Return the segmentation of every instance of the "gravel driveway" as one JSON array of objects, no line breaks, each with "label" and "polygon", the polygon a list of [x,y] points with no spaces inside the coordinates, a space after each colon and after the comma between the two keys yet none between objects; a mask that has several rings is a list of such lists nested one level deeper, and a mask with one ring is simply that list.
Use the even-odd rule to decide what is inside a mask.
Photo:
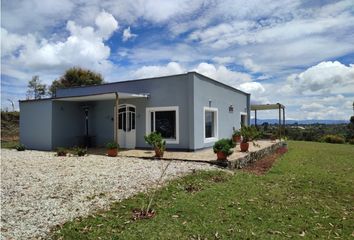
[{"label": "gravel driveway", "polygon": [[[6,239],[25,239],[37,237],[45,237],[51,227],[65,222],[79,216],[84,216],[97,209],[107,208],[112,201],[120,200],[147,189],[155,184],[153,182],[157,180],[161,173],[162,166],[167,165],[166,161],[155,161],[130,158],[111,158],[103,156],[93,155],[79,158],[75,157],[55,157],[53,152],[31,151],[18,152],[13,150],[1,149],[1,235]],[[166,180],[185,174],[194,170],[207,170],[216,168],[207,164],[187,162],[177,162],[173,161],[167,171]]]}]

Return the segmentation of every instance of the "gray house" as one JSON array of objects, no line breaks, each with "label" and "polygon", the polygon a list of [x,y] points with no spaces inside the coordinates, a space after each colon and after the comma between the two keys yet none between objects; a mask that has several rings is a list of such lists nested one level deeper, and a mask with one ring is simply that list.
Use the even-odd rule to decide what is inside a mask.
[{"label": "gray house", "polygon": [[237,130],[243,124],[249,124],[250,116],[250,95],[244,92],[195,72],[189,72],[184,74],[118,82],[92,86],[66,88],[57,90],[56,97],[47,99],[20,101],[20,141],[29,149],[50,150],[60,147],[68,147],[81,144],[92,146],[104,146],[108,141],[117,140],[122,148],[145,148],[149,147],[144,140],[144,135],[154,131],[159,131],[166,140],[168,149],[195,150],[210,147],[220,138],[230,138],[234,126]]}]

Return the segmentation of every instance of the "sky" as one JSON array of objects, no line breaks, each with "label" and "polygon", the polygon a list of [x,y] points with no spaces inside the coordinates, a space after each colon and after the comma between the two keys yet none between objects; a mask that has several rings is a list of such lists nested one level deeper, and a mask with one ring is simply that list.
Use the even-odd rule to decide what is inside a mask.
[{"label": "sky", "polygon": [[[134,1],[118,0],[60,0],[3,0],[1,8],[1,107],[11,109],[10,100],[15,102],[15,106],[18,110],[18,100],[26,98],[27,82],[36,74],[42,82],[50,85],[53,80],[58,79],[69,67],[78,66],[96,71],[102,74],[106,82],[110,82],[183,73],[190,71],[195,71],[242,90],[251,93],[251,102],[255,104],[275,103],[279,102],[287,106],[287,119],[329,119],[348,120],[353,113],[354,89],[354,1],[306,0],[284,0],[280,1],[268,0],[138,0]],[[258,118],[277,118],[277,112],[267,111],[258,114]]]}]

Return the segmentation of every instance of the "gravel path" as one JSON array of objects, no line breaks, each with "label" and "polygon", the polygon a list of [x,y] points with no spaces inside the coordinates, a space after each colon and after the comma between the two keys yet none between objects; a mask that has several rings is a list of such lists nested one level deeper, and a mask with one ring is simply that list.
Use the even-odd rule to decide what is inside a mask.
[{"label": "gravel path", "polygon": [[[51,227],[65,222],[79,216],[84,216],[97,209],[107,208],[111,202],[121,200],[139,192],[146,190],[160,177],[162,167],[166,165],[166,161],[155,161],[130,158],[111,158],[103,156],[93,155],[79,158],[75,157],[55,157],[53,152],[31,151],[18,152],[14,150],[2,149],[1,156],[1,234],[4,239],[24,239],[45,237]],[[194,170],[207,170],[216,168],[206,164],[187,162],[177,162],[173,161],[168,168],[165,180],[180,176]]]}]

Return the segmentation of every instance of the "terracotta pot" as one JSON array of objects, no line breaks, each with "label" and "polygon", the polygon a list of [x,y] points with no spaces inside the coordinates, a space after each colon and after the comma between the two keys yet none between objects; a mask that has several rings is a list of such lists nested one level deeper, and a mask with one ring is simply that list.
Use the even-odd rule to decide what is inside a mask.
[{"label": "terracotta pot", "polygon": [[240,144],[241,152],[247,152],[249,148],[249,144],[247,141],[246,143],[242,142]]},{"label": "terracotta pot", "polygon": [[153,149],[155,150],[155,157],[159,158],[163,157],[164,153],[165,152],[158,148]]},{"label": "terracotta pot", "polygon": [[237,143],[241,142],[241,136],[233,136],[233,142]]},{"label": "terracotta pot", "polygon": [[227,160],[227,156],[224,152],[220,151],[218,151],[217,154],[217,160],[223,160],[221,161]]},{"label": "terracotta pot", "polygon": [[116,148],[112,149],[107,149],[107,155],[111,157],[116,157],[118,153],[118,149]]}]

